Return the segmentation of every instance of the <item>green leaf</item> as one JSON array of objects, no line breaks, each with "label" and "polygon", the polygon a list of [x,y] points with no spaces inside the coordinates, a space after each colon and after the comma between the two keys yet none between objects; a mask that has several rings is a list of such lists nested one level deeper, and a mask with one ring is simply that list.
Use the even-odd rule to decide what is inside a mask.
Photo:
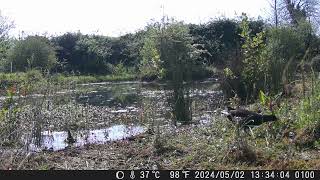
[{"label": "green leaf", "polygon": [[266,103],[266,97],[263,91],[261,89],[259,92],[259,99],[261,104],[265,105]]}]

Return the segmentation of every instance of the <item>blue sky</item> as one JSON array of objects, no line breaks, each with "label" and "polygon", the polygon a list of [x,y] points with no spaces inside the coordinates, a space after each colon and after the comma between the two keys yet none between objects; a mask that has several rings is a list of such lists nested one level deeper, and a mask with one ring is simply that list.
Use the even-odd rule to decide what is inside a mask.
[{"label": "blue sky", "polygon": [[182,20],[188,23],[204,23],[208,21],[212,18],[223,16],[228,17],[240,16],[242,12],[246,12],[251,17],[257,17],[259,16],[266,17],[270,8],[267,0],[174,0],[0,0],[0,5],[1,14],[8,17],[15,22],[16,27],[11,34],[17,34],[23,30],[27,34],[42,34],[46,32],[50,35],[64,33],[69,31],[74,32],[79,30],[83,33],[89,33],[101,34],[109,36],[118,36],[129,32],[133,32],[144,27],[151,19],[158,20],[162,17],[163,10],[161,7],[163,4],[165,14],[178,20]]}]

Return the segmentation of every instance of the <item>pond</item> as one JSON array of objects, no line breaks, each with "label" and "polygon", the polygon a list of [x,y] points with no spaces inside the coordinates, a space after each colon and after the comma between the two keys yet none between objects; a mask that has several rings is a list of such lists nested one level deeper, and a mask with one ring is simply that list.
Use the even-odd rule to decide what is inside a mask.
[{"label": "pond", "polygon": [[[99,144],[117,140],[122,140],[145,132],[153,126],[159,125],[163,131],[170,129],[172,122],[172,116],[171,109],[167,102],[168,97],[170,94],[166,84],[137,82],[102,83],[94,83],[77,85],[76,89],[58,92],[47,99],[46,109],[41,112],[42,115],[41,134],[42,139],[40,145],[36,146],[35,139],[25,138],[30,151],[49,150],[53,151],[62,150],[70,146],[77,147],[87,144]],[[191,87],[190,95],[192,99],[192,105],[191,103],[193,122],[210,123],[213,119],[214,110],[222,104],[223,100],[222,91],[219,90],[219,84],[214,80],[210,79],[202,82],[195,82]],[[75,141],[73,144],[67,142],[68,135],[67,130],[71,133]],[[42,98],[38,95],[30,99]],[[33,124],[39,121],[32,120]],[[28,102],[32,102],[29,98]]]}]

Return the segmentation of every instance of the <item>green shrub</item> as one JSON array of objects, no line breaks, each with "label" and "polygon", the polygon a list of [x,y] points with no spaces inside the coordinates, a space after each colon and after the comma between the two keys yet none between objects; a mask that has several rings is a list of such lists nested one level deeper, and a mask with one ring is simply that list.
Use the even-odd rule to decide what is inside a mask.
[{"label": "green shrub", "polygon": [[253,99],[257,97],[259,90],[265,89],[266,75],[267,77],[268,62],[266,58],[266,48],[265,50],[266,45],[264,41],[265,37],[265,32],[263,31],[252,36],[250,31],[248,19],[244,13],[240,28],[241,26],[242,31],[240,35],[243,38],[244,42],[242,45],[242,51],[244,56],[243,65],[243,69],[241,75],[246,88],[246,94],[247,92],[246,98]]},{"label": "green shrub", "polygon": [[51,69],[56,63],[57,62],[54,49],[50,44],[48,40],[44,37],[36,36],[29,36],[24,40],[18,41],[16,45],[10,50],[9,56],[9,60],[11,61],[13,65],[13,69],[16,71],[25,71],[30,70],[35,68],[38,69]]}]

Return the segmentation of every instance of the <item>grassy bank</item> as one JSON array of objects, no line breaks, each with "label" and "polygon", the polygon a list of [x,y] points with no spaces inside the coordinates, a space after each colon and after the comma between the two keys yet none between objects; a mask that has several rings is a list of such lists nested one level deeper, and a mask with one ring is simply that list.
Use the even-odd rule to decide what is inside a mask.
[{"label": "grassy bank", "polygon": [[58,73],[56,74],[44,74],[39,71],[33,70],[28,72],[6,73],[0,73],[0,95],[6,95],[8,90],[16,91],[20,91],[20,93],[24,94],[37,93],[41,93],[41,87],[50,85],[58,89],[65,89],[77,84],[88,83],[106,82],[123,81],[127,81],[138,80],[137,76],[133,74],[111,75],[67,75]]},{"label": "grassy bank", "polygon": [[37,71],[30,71],[28,72],[6,73],[0,73],[0,80],[2,84],[6,83],[11,84],[18,83],[23,83],[27,81],[35,80],[39,80],[42,81],[46,78],[51,80],[54,82],[59,83],[74,82],[78,84],[81,83],[92,83],[96,82],[113,81],[122,81],[137,80],[138,78],[137,76],[133,74],[113,75],[66,75],[58,73],[56,74],[43,75],[41,72]]},{"label": "grassy bank", "polygon": [[[35,70],[25,72],[7,73],[0,73],[0,79],[1,87],[8,85],[28,83],[32,81],[34,82],[45,81],[50,81],[57,84],[73,83],[77,84],[88,83],[107,82],[122,81],[131,81],[135,80],[150,81],[157,80],[158,78],[156,74],[150,74],[146,75],[137,73],[123,73],[119,74],[101,75],[77,75],[57,73],[49,74],[44,74],[39,71]],[[193,78],[195,80],[199,80],[208,78],[213,76],[213,75],[218,73],[217,69],[212,67],[208,67],[199,73],[193,73],[195,74]]]},{"label": "grassy bank", "polygon": [[122,75],[103,75],[93,76],[87,75],[71,76],[67,76],[59,74],[55,74],[57,75],[53,75],[53,79],[59,82],[65,83],[66,82],[74,82],[77,84],[88,83],[105,82],[124,81],[129,81],[136,80],[139,78],[135,75],[130,74]]}]

